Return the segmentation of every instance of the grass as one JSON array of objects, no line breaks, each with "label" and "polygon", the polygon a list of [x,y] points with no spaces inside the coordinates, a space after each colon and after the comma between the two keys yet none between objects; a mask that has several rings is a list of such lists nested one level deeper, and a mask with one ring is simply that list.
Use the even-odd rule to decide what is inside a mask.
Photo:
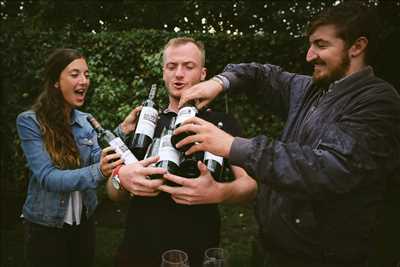
[{"label": "grass", "polygon": [[[254,219],[252,205],[248,204],[243,206],[235,205],[220,205],[222,222],[221,241],[221,247],[226,249],[230,257],[230,267],[251,267],[253,241],[256,234],[256,224]],[[124,233],[123,224],[123,220],[124,207],[114,203],[105,202],[98,208],[102,211],[98,213],[97,235],[96,246],[96,267],[108,267],[113,266],[113,259],[114,253]],[[24,267],[23,260],[23,228],[21,222],[17,221],[16,224],[1,229],[1,250],[0,267]],[[119,216],[117,221],[109,219]]]}]

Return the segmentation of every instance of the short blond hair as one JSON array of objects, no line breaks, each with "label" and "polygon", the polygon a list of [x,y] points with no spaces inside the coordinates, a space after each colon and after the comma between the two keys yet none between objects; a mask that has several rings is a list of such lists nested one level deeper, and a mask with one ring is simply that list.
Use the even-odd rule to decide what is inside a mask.
[{"label": "short blond hair", "polygon": [[205,48],[203,42],[196,40],[190,37],[176,37],[178,38],[174,38],[170,39],[164,47],[163,52],[163,61],[165,61],[164,54],[165,56],[165,52],[168,47],[175,47],[181,45],[183,45],[189,43],[193,43],[199,50],[201,54],[201,63],[203,68],[205,64]]}]

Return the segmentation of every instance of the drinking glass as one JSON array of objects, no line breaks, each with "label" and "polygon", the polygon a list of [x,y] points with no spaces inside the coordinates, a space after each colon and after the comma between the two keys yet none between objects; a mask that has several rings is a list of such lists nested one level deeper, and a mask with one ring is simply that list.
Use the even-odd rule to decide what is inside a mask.
[{"label": "drinking glass", "polygon": [[217,247],[215,248],[210,248],[205,251],[204,259],[203,263],[203,267],[228,267],[228,257],[227,253],[223,248]]},{"label": "drinking glass", "polygon": [[163,253],[161,257],[162,257],[162,260],[161,267],[189,267],[189,263],[188,254],[185,252],[180,250],[174,249],[170,250],[168,250]]}]

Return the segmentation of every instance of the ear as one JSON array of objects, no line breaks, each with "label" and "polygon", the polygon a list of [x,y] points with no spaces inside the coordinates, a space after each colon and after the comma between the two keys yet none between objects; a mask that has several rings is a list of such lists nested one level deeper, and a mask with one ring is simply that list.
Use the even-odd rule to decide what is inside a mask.
[{"label": "ear", "polygon": [[203,67],[201,73],[201,81],[204,81],[205,77],[206,79],[207,72],[207,68]]},{"label": "ear", "polygon": [[56,82],[54,85],[55,88],[59,88],[59,82]]},{"label": "ear", "polygon": [[358,57],[359,56],[364,53],[365,53],[365,50],[368,44],[368,40],[366,37],[362,36],[358,38],[350,48],[349,53],[352,58]]}]

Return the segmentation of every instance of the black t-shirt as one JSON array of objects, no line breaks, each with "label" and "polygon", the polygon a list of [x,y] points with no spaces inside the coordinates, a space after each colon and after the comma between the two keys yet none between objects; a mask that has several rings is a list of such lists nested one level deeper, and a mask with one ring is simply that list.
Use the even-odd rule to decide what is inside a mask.
[{"label": "black t-shirt", "polygon": [[[138,264],[140,260],[146,266],[160,266],[161,253],[169,249],[180,249],[185,251],[189,254],[189,258],[191,265],[196,266],[201,263],[204,251],[206,248],[218,246],[219,242],[220,226],[220,218],[218,208],[216,204],[196,205],[191,206],[178,204],[173,201],[169,194],[162,192],[157,197],[144,197],[136,196],[130,200],[129,210],[127,216],[125,237],[119,252],[132,259],[132,264]],[[217,125],[218,122],[223,122],[223,130],[236,137],[241,134],[240,129],[234,118],[224,113],[208,110],[199,112],[198,116]],[[170,124],[171,119],[177,114],[171,112],[165,112],[160,115],[155,133],[155,137],[159,137],[163,128]],[[149,261],[153,261],[152,265]]]}]

